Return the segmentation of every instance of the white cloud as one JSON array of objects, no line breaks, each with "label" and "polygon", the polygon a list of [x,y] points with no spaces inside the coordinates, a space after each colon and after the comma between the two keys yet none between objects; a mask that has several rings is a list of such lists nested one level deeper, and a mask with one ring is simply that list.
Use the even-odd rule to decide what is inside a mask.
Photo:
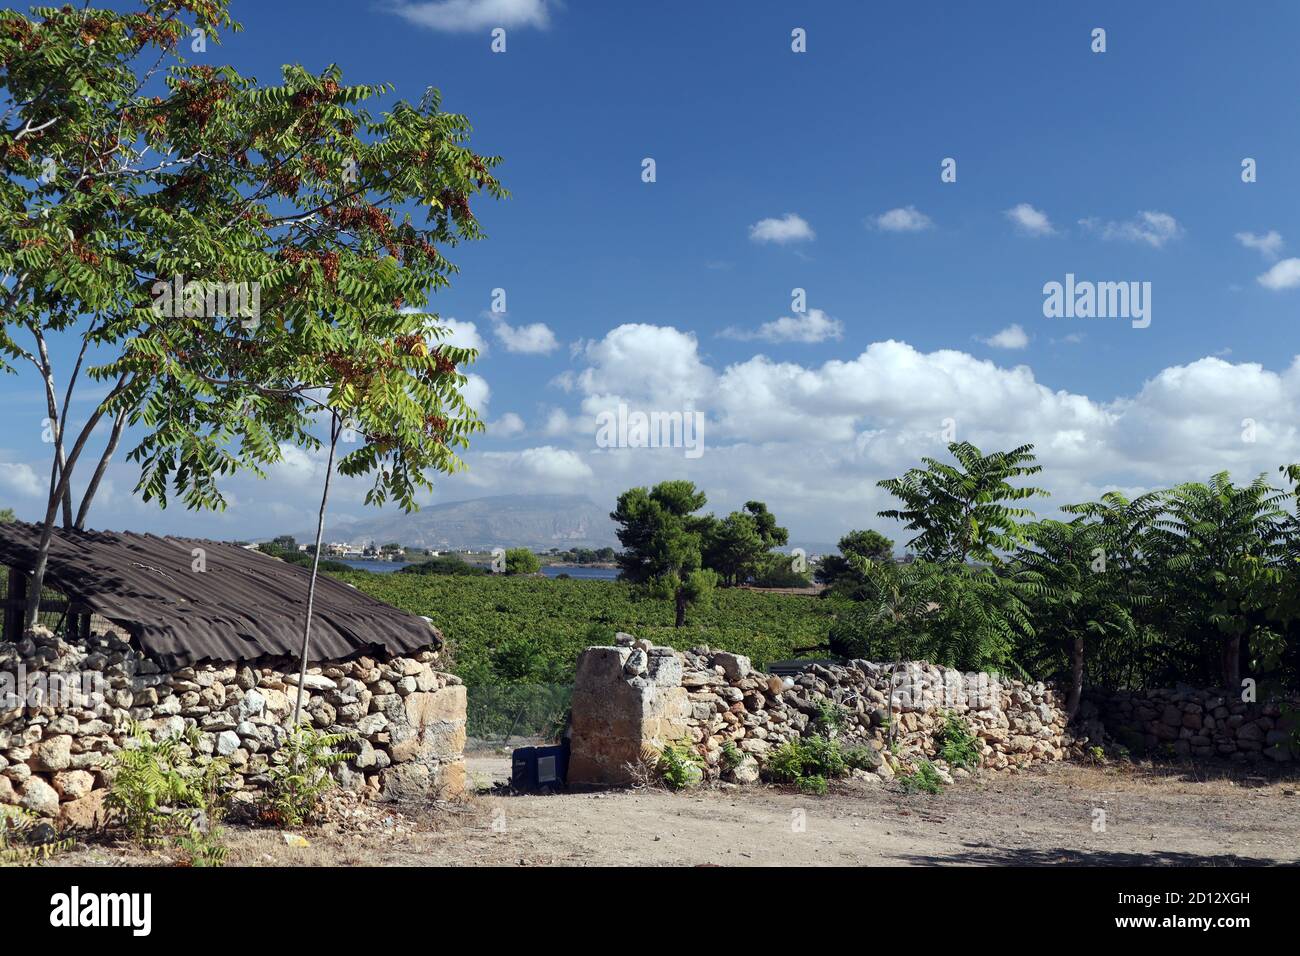
[{"label": "white cloud", "polygon": [[480,417],[486,417],[487,409],[490,398],[490,388],[486,380],[480,375],[473,373],[466,373],[467,382],[461,390],[461,394],[470,407],[476,411]]},{"label": "white cloud", "polygon": [[1080,219],[1079,224],[1089,231],[1096,232],[1104,239],[1146,243],[1155,248],[1161,248],[1167,242],[1180,237],[1184,231],[1172,214],[1156,211],[1141,211],[1132,219],[1118,222],[1114,221],[1102,222],[1094,218]]},{"label": "white cloud", "polygon": [[809,224],[801,217],[793,213],[788,213],[780,218],[765,218],[750,226],[749,237],[754,242],[773,242],[781,244],[796,242],[809,241],[815,238],[815,234]]},{"label": "white cloud", "polygon": [[412,23],[443,32],[464,32],[501,27],[531,27],[545,28],[549,23],[550,8],[546,0],[429,0],[429,2],[401,3],[393,7],[392,11]]},{"label": "white cloud", "polygon": [[513,412],[507,412],[498,420],[490,424],[488,430],[489,436],[504,438],[512,437],[525,431],[525,423],[519,415]]},{"label": "white cloud", "polygon": [[933,226],[932,220],[913,206],[909,205],[905,207],[895,208],[874,217],[870,220],[878,229],[890,232],[916,232],[928,229]]},{"label": "white cloud", "polygon": [[1021,234],[1033,237],[1039,237],[1051,235],[1056,231],[1045,212],[1035,208],[1031,204],[1022,202],[1004,212],[1005,216],[1012,221],[1016,228]]},{"label": "white cloud", "polygon": [[1240,244],[1247,248],[1256,250],[1269,261],[1276,260],[1284,244],[1284,240],[1280,233],[1272,229],[1268,233],[1256,234],[1248,232],[1239,232],[1234,235]]},{"label": "white cloud", "polygon": [[1300,285],[1300,258],[1290,258],[1279,261],[1275,264],[1265,273],[1257,277],[1257,281],[1266,288],[1276,291],[1290,289]]},{"label": "white cloud", "polygon": [[518,326],[511,326],[501,314],[491,315],[494,333],[499,341],[503,344],[508,352],[526,354],[547,354],[558,348],[558,342],[552,330],[544,323],[534,323]]},{"label": "white cloud", "polygon": [[1016,350],[1025,348],[1029,343],[1029,337],[1023,328],[1018,324],[1012,324],[990,337],[980,340],[985,344],[996,348]]},{"label": "white cloud", "polygon": [[469,348],[477,350],[480,356],[486,354],[488,347],[487,343],[478,330],[476,323],[469,321],[460,321],[453,318],[439,318],[435,324],[449,330],[448,334],[439,340],[455,347]]},{"label": "white cloud", "polygon": [[25,463],[0,462],[0,487],[13,494],[32,497],[45,495],[49,484],[43,484],[31,466]]},{"label": "white cloud", "polygon": [[810,344],[842,339],[843,323],[829,316],[821,309],[812,309],[793,317],[782,317],[763,324],[756,331],[728,328],[721,333],[722,337],[745,341],[756,339],[773,343],[794,342]]},{"label": "white cloud", "polygon": [[552,437],[566,435],[574,429],[574,422],[562,408],[552,408],[549,412],[543,430],[545,436]]},{"label": "white cloud", "polygon": [[[593,472],[586,462],[574,451],[548,445],[526,449],[518,452],[498,452],[484,453],[480,458],[503,466],[512,473],[551,487],[567,487],[567,483],[592,479]],[[519,491],[526,492],[529,486],[525,485]]]}]

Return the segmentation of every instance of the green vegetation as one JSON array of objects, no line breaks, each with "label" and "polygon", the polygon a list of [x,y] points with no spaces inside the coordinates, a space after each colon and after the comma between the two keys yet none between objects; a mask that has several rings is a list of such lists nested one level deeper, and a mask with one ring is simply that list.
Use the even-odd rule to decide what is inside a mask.
[{"label": "green vegetation", "polygon": [[512,548],[505,551],[505,574],[510,575],[529,575],[536,574],[541,568],[540,560],[534,552],[527,548]]},{"label": "green vegetation", "polygon": [[980,744],[978,739],[972,732],[967,722],[954,712],[949,712],[944,715],[944,723],[934,738],[941,757],[949,766],[973,769],[978,765],[980,753]]},{"label": "green vegetation", "polygon": [[46,861],[74,845],[70,838],[60,838],[52,826],[37,814],[22,807],[0,803],[0,866],[16,865],[21,866],[35,865]]},{"label": "green vegetation", "polygon": [[105,802],[114,822],[123,828],[130,839],[142,845],[156,845],[170,838],[188,857],[191,865],[218,866],[224,862],[226,853],[218,823],[226,810],[226,803],[222,788],[230,774],[228,764],[219,758],[199,762],[197,728],[192,728],[185,734],[175,734],[156,740],[138,724],[131,725],[131,742],[113,757],[113,781]]},{"label": "green vegetation", "polygon": [[943,781],[936,769],[930,761],[926,760],[919,763],[915,771],[910,774],[902,774],[896,777],[906,793],[921,792],[932,795],[936,795],[942,791]]},{"label": "green vegetation", "polygon": [[793,656],[796,648],[823,645],[833,616],[844,602],[721,588],[708,607],[693,610],[690,627],[675,628],[673,602],[644,596],[629,583],[595,580],[551,580],[531,577],[374,574],[352,571],[338,576],[375,597],[435,621],[451,645],[454,669],[472,688],[488,685],[553,685],[570,683],[578,652],[587,645],[611,643],[615,631],[626,631],[654,642],[684,650],[702,643],[750,656],[758,666]]},{"label": "green vegetation", "polygon": [[774,782],[791,784],[804,792],[820,795],[826,793],[828,780],[845,776],[852,770],[872,770],[879,765],[880,757],[865,747],[843,750],[839,742],[817,735],[785,742],[769,753],[767,766],[764,771],[766,778]]},{"label": "green vegetation", "polygon": [[321,797],[336,784],[329,771],[331,767],[349,758],[351,754],[336,749],[353,738],[346,734],[327,734],[300,723],[271,757],[268,774],[270,781],[264,792],[260,808],[263,821],[278,827],[295,828],[316,820],[319,815]]},{"label": "green vegetation", "polygon": [[484,576],[490,573],[489,569],[480,565],[470,563],[456,556],[447,555],[436,557],[426,561],[406,565],[398,569],[396,573],[403,574],[426,575],[449,575]]},{"label": "green vegetation", "polygon": [[658,776],[670,789],[681,790],[696,786],[703,780],[703,759],[695,747],[688,742],[669,743],[662,749],[655,764],[655,771]]}]

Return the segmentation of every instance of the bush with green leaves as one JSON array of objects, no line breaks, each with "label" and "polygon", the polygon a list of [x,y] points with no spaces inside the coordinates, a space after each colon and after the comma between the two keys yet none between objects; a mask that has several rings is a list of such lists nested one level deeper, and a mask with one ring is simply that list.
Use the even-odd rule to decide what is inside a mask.
[{"label": "bush with green leaves", "polygon": [[153,843],[178,830],[188,833],[192,824],[214,821],[223,814],[226,804],[224,786],[230,776],[228,764],[219,757],[200,762],[198,729],[190,728],[183,734],[172,734],[156,739],[139,724],[132,722],[128,744],[115,754],[111,765],[112,783],[105,801],[111,819],[135,841],[144,844]]},{"label": "bush with green leaves", "polygon": [[820,734],[828,738],[833,737],[848,720],[851,715],[848,709],[841,704],[828,698],[821,698],[816,703],[817,712],[814,716],[813,721],[815,727]]},{"label": "bush with green leaves", "polygon": [[[785,742],[770,752],[765,772],[767,778],[775,782],[792,784],[803,789],[807,786],[817,788],[816,778],[820,778],[823,793],[826,780],[845,776],[851,768],[838,742],[815,735],[805,738],[797,738]],[[805,780],[813,780],[808,785]]]},{"label": "bush with green leaves", "polygon": [[722,766],[725,771],[735,770],[744,760],[744,753],[737,747],[733,741],[729,740],[724,742],[721,749],[720,761]]},{"label": "bush with green leaves", "polygon": [[914,773],[898,775],[898,779],[906,793],[921,792],[933,795],[941,792],[943,781],[934,765],[928,760],[919,763]]},{"label": "bush with green leaves", "polygon": [[703,779],[703,759],[695,747],[686,742],[669,743],[660,751],[655,768],[659,777],[671,790],[682,790],[698,785]]},{"label": "bush with green leaves", "polygon": [[39,864],[70,848],[74,844],[71,839],[60,837],[54,827],[35,813],[22,807],[0,804],[0,865],[30,866]]},{"label": "bush with green leaves", "polygon": [[950,766],[974,769],[979,763],[981,746],[979,740],[972,732],[967,722],[955,712],[948,711],[944,716],[944,721],[934,739],[939,755]]},{"label": "bush with green leaves", "polygon": [[322,732],[302,723],[290,733],[284,743],[272,753],[268,775],[270,779],[260,801],[261,820],[271,825],[292,828],[317,821],[321,808],[321,797],[336,784],[329,769],[351,757],[350,753],[335,749],[355,738],[352,734]]}]

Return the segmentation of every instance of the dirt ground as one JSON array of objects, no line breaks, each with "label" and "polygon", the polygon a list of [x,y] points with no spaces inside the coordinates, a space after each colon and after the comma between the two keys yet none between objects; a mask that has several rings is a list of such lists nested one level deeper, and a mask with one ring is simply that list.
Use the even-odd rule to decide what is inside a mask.
[{"label": "dirt ground", "polygon": [[[839,784],[825,797],[812,797],[765,787],[674,794],[656,791],[614,791],[521,796],[491,790],[509,773],[508,758],[491,756],[470,759],[471,776],[484,792],[459,803],[393,809],[371,805],[352,812],[355,817],[300,831],[310,845],[294,848],[276,831],[229,827],[230,865],[668,865],[936,865],[1076,864],[1093,865],[1220,865],[1297,864],[1300,860],[1300,781],[1181,768],[1091,767],[1061,764],[1015,776],[1000,775],[960,782],[935,796],[904,793],[898,785]],[[170,852],[145,855],[113,845],[90,845],[60,856],[59,863],[75,865],[167,864]]]}]

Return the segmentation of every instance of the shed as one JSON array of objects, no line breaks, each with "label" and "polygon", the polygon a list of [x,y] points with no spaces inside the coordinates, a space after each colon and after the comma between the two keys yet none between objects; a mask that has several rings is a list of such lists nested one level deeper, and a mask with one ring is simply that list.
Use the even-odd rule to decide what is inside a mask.
[{"label": "shed", "polygon": [[[234,544],[197,539],[119,532],[56,529],[51,546],[44,585],[63,597],[41,607],[63,612],[84,629],[95,614],[131,635],[141,651],[169,670],[208,661],[239,662],[295,657],[300,653],[310,570]],[[388,605],[343,582],[323,574],[318,577],[313,614],[311,657],[314,661],[341,660],[365,654],[404,655],[442,643],[441,633],[424,619]],[[0,563],[10,568],[5,602],[5,637],[12,639],[33,569],[41,530],[40,525],[15,522],[0,524]]]}]

